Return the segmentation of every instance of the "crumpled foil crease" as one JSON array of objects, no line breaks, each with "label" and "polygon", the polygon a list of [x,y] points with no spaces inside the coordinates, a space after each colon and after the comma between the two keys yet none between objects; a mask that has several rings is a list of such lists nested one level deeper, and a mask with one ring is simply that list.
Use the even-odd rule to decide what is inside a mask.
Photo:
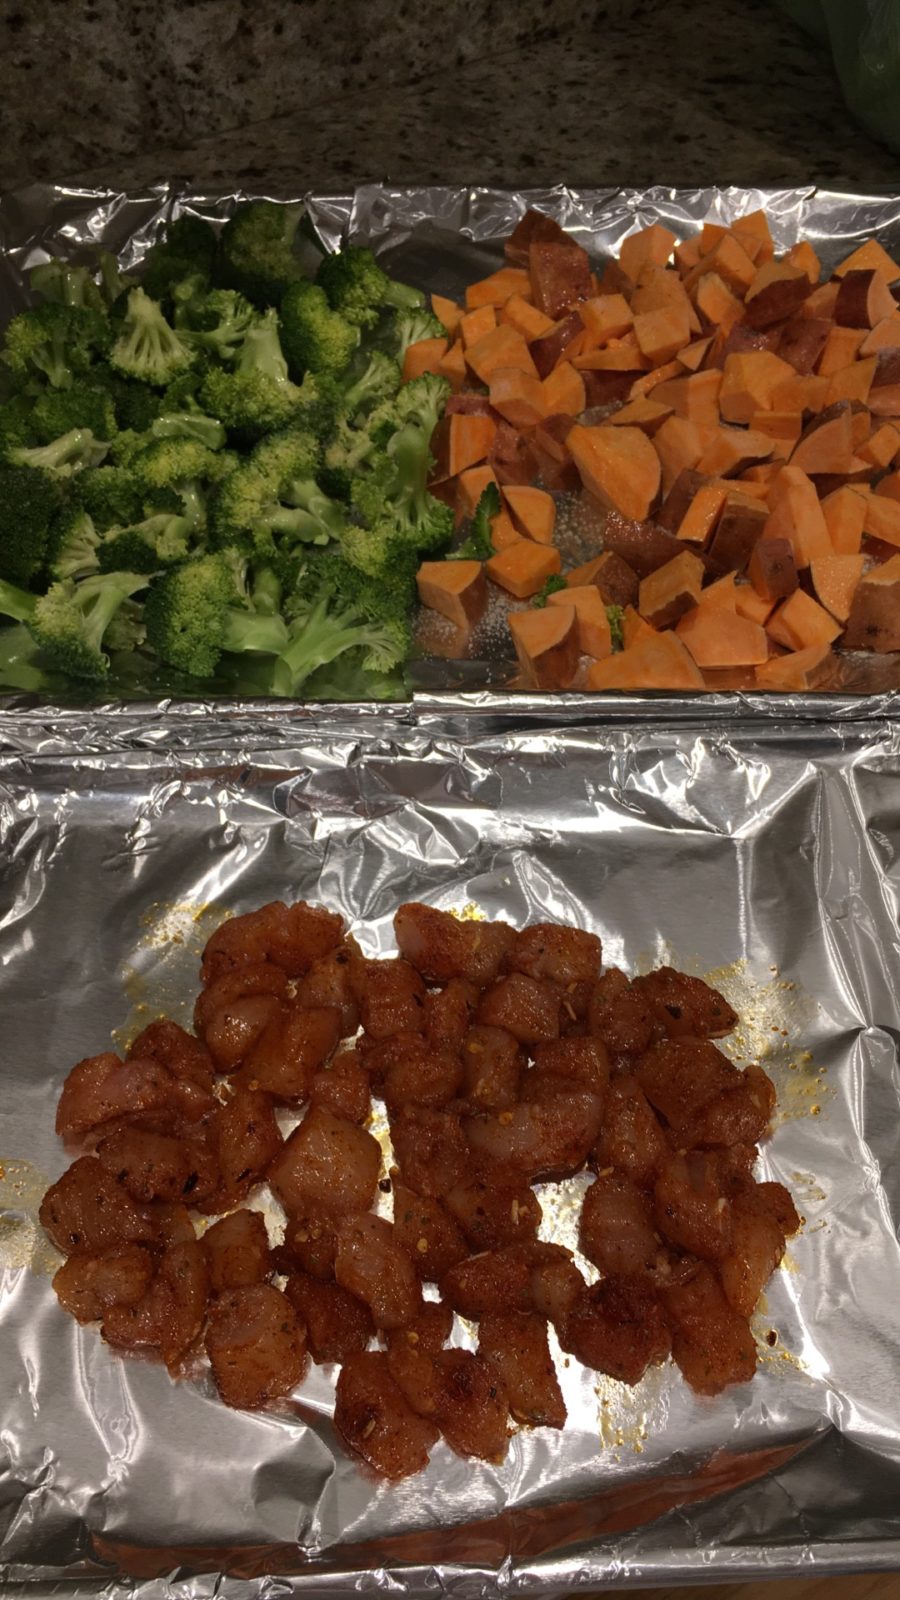
[{"label": "crumpled foil crease", "polygon": [[[890,1570],[900,1566],[900,1298],[899,731],[892,696],[691,697],[514,697],[430,683],[407,706],[315,706],[213,701],[58,708],[17,700],[0,707],[0,1087],[0,1579],[9,1595],[128,1595],[140,1600],[246,1600],[290,1595],[561,1596],[597,1590],[819,1572]],[[57,1259],[35,1223],[40,1195],[67,1162],[53,1131],[54,1101],[72,1062],[128,1039],[160,1010],[185,1020],[196,988],[199,951],[219,918],[277,897],[319,899],[340,910],[369,953],[392,950],[391,914],[412,897],[469,915],[574,920],[602,934],[607,960],[636,970],[667,960],[713,979],[741,1012],[735,1057],[761,1060],[778,1085],[780,1112],[762,1172],[789,1185],[806,1220],[755,1316],[761,1363],[755,1380],[712,1401],[693,1396],[670,1365],[630,1391],[574,1363],[559,1368],[570,1415],[565,1431],[518,1430],[502,1468],[459,1460],[441,1443],[425,1473],[399,1486],[377,1485],[348,1459],[332,1433],[333,1375],[319,1368],[279,1411],[255,1416],[226,1410],[205,1375],[174,1385],[161,1367],[118,1357],[58,1308],[49,1282]],[[818,243],[863,235],[897,214],[897,201],[798,192],[783,196],[657,191],[645,196],[552,194],[560,215],[614,245],[634,212],[698,221],[719,209],[764,199],[788,239],[801,221]],[[178,197],[163,187],[141,198],[34,189],[7,199],[0,214],[13,274],[48,244],[93,238],[139,253]],[[408,193],[375,188],[312,202],[317,227],[332,242],[349,226],[399,254],[417,249],[426,216],[472,231],[472,251],[507,229],[523,198],[475,190]],[[544,1195],[548,1229],[571,1243],[583,1179]]]}]

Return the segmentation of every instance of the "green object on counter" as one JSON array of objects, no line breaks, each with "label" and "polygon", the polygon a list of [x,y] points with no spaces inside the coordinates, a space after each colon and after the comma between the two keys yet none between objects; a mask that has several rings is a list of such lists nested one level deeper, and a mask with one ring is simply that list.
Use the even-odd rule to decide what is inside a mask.
[{"label": "green object on counter", "polygon": [[848,107],[869,132],[895,152],[900,153],[900,0],[779,0],[781,10],[830,49]]}]

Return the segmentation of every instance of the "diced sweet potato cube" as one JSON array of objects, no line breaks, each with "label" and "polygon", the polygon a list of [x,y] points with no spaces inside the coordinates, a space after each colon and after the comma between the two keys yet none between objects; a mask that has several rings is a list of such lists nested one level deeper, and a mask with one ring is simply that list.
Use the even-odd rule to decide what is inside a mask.
[{"label": "diced sweet potato cube", "polygon": [[655,628],[670,627],[699,601],[705,571],[703,561],[691,551],[684,550],[677,557],[641,581],[638,608],[643,617]]},{"label": "diced sweet potato cube", "polygon": [[638,521],[647,517],[658,496],[661,477],[660,461],[653,446],[638,428],[587,427],[577,424],[568,435],[568,444],[585,486],[606,506]]},{"label": "diced sweet potato cube", "polygon": [[463,309],[457,302],[438,294],[432,294],[430,298],[433,313],[443,325],[447,334],[451,339],[457,334],[463,314]]},{"label": "diced sweet potato cube", "polygon": [[900,448],[900,431],[893,423],[884,423],[876,428],[869,438],[858,446],[858,456],[881,469],[886,469],[894,460]]},{"label": "diced sweet potato cube", "polygon": [[788,597],[799,586],[792,542],[788,539],[761,537],[755,542],[748,566],[748,575],[755,590],[765,601],[772,603]]},{"label": "diced sweet potato cube", "polygon": [[791,455],[791,465],[807,474],[838,473],[849,471],[853,455],[852,416],[848,403],[834,415],[823,414],[809,425]]},{"label": "diced sweet potato cube", "polygon": [[653,392],[655,400],[661,404],[671,404],[677,414],[701,427],[715,427],[719,420],[719,398],[722,382],[722,373],[718,371],[703,371],[672,379],[657,385]]},{"label": "diced sweet potato cube", "polygon": [[841,400],[860,401],[864,406],[867,402],[876,372],[877,356],[872,356],[859,361],[855,361],[830,375],[825,393],[825,405],[830,406]]},{"label": "diced sweet potato cube", "polygon": [[[681,476],[694,469],[702,454],[709,435],[707,430],[701,431],[695,423],[677,415],[673,415],[663,422],[653,437],[653,443],[660,461],[663,493],[668,496]],[[670,527],[671,519],[666,519],[665,526]]]},{"label": "diced sweet potato cube", "polygon": [[810,565],[810,573],[815,591],[819,600],[831,614],[841,622],[846,622],[850,614],[854,594],[863,572],[864,558],[861,554],[843,554],[813,559]]},{"label": "diced sweet potato cube", "polygon": [[746,293],[745,304],[745,319],[752,328],[766,328],[795,314],[811,292],[812,286],[803,268],[784,261],[770,261],[755,271]]},{"label": "diced sweet potato cube", "polygon": [[474,515],[484,489],[493,484],[499,490],[499,484],[496,474],[490,465],[470,467],[457,478],[456,503],[458,519]]},{"label": "diced sweet potato cube", "polygon": [[890,652],[900,649],[900,556],[895,556],[882,565],[863,575],[856,589],[843,641],[847,648]]},{"label": "diced sweet potato cube", "polygon": [[596,587],[604,604],[624,606],[635,604],[638,598],[639,580],[633,568],[614,551],[608,551],[566,574],[566,582],[571,587],[581,587],[590,584]]},{"label": "diced sweet potato cube", "polygon": [[423,561],[416,578],[422,606],[430,606],[461,628],[469,628],[481,615],[487,603],[487,586],[481,561]]},{"label": "diced sweet potato cube", "polygon": [[821,264],[815,251],[808,240],[802,240],[795,244],[786,253],[784,258],[790,265],[801,267],[807,275],[811,284],[818,284],[821,273]]},{"label": "diced sweet potato cube", "polygon": [[814,414],[822,410],[825,404],[825,397],[829,388],[829,379],[814,374],[806,375],[796,374],[779,385],[773,390],[771,398],[773,410]]},{"label": "diced sweet potato cube", "polygon": [[432,434],[431,451],[435,459],[435,476],[439,478],[451,478],[486,459],[497,430],[496,420],[490,415],[455,413],[443,416]]},{"label": "diced sweet potato cube", "polygon": [[611,339],[618,338],[629,331],[633,324],[633,313],[623,294],[608,294],[587,299],[579,305],[579,315],[588,337],[588,348],[595,348],[605,344]]},{"label": "diced sweet potato cube", "polygon": [[797,589],[778,609],[768,621],[767,628],[771,637],[791,650],[801,650],[818,645],[828,645],[841,633],[841,626],[824,608],[802,590]]},{"label": "diced sweet potato cube", "polygon": [[807,375],[813,372],[822,354],[832,328],[831,324],[823,319],[806,318],[799,315],[788,320],[781,328],[777,352],[781,359],[788,363],[798,374]]},{"label": "diced sweet potato cube", "polygon": [[655,365],[659,365],[669,360],[689,342],[691,333],[688,308],[675,306],[640,313],[635,317],[634,328],[638,345],[645,357]]},{"label": "diced sweet potato cube", "polygon": [[900,280],[900,269],[880,243],[874,239],[869,239],[859,246],[834,269],[834,277],[841,278],[851,271],[868,271],[873,270],[882,273],[889,284]]},{"label": "diced sweet potato cube", "polygon": [[578,652],[600,660],[611,653],[612,646],[609,621],[606,608],[597,586],[587,585],[578,587],[571,586],[548,597],[548,608],[574,606],[577,644]]},{"label": "diced sweet potato cube", "polygon": [[462,315],[459,325],[460,338],[466,352],[497,327],[497,316],[494,306],[486,305]]},{"label": "diced sweet potato cube", "polygon": [[682,643],[672,632],[657,633],[649,629],[647,634],[622,651],[594,664],[587,674],[587,687],[592,690],[621,689],[699,689],[703,687],[702,675]]},{"label": "diced sweet potato cube", "polygon": [[519,294],[513,294],[504,304],[498,315],[498,322],[510,324],[529,343],[547,333],[553,326],[553,320]]},{"label": "diced sweet potato cube", "polygon": [[727,497],[727,488],[721,483],[708,483],[702,485],[697,491],[676,529],[676,535],[679,539],[702,546],[706,544]]},{"label": "diced sweet potato cube", "polygon": [[562,593],[569,604],[552,609],[547,606],[537,611],[510,611],[509,627],[525,683],[536,690],[564,690],[571,687],[577,673],[580,654],[580,635],[575,607],[569,600],[569,589]]},{"label": "diced sweet potato cube", "polygon": [[652,639],[657,637],[657,630],[653,629],[641,616],[635,605],[630,604],[625,606],[621,623],[624,650],[630,650],[637,641],[643,638],[648,638]]},{"label": "diced sweet potato cube", "polygon": [[486,384],[490,383],[492,373],[498,368],[516,368],[537,378],[537,372],[526,341],[508,324],[500,324],[466,348],[467,363],[479,379]]},{"label": "diced sweet potato cube", "polygon": [[900,312],[895,308],[889,315],[878,322],[865,336],[859,348],[859,354],[864,357],[888,348],[900,348]]},{"label": "diced sweet potato cube", "polygon": [[548,577],[559,572],[561,564],[560,552],[554,547],[539,545],[530,539],[523,539],[498,553],[486,563],[485,569],[490,579],[518,599],[527,599],[536,594]]},{"label": "diced sweet potato cube", "polygon": [[833,678],[837,665],[835,656],[829,645],[825,644],[779,656],[774,656],[755,669],[757,685],[761,688],[778,692],[800,692],[822,686]]},{"label": "diced sweet potato cube", "polygon": [[584,379],[570,361],[564,360],[558,362],[554,369],[543,381],[543,415],[566,414],[572,417],[579,415],[585,409],[586,397]]},{"label": "diced sweet potato cube", "polygon": [[729,614],[718,608],[701,604],[681,618],[676,631],[698,665],[703,668],[717,668],[731,666],[752,666],[766,660],[769,652],[765,631],[762,626],[735,613]]},{"label": "diced sweet potato cube", "polygon": [[675,243],[675,235],[662,224],[652,224],[627,236],[622,242],[619,252],[619,262],[622,269],[635,284],[647,263],[664,266],[670,257]]},{"label": "diced sweet potato cube", "polygon": [[571,359],[581,353],[585,335],[585,326],[578,311],[573,311],[549,327],[547,331],[529,343],[529,350],[539,377],[543,379],[550,374],[564,356]]},{"label": "diced sweet potato cube", "polygon": [[445,337],[436,337],[416,341],[408,346],[404,355],[402,369],[403,382],[409,382],[427,373],[439,373],[441,363],[449,350],[449,340]]},{"label": "diced sweet potato cube", "polygon": [[473,310],[483,305],[491,305],[497,308],[501,307],[515,294],[527,294],[530,290],[529,274],[524,269],[511,266],[506,266],[489,275],[467,286],[465,293],[466,310]]},{"label": "diced sweet potato cube", "polygon": [[697,234],[682,242],[676,244],[674,248],[674,258],[679,271],[683,276],[695,266],[700,259],[701,251],[701,236]]},{"label": "diced sweet potato cube", "polygon": [[517,530],[527,537],[541,544],[548,545],[552,544],[556,518],[556,507],[552,496],[544,490],[530,486],[510,486],[503,488],[503,497]]},{"label": "diced sweet potato cube", "polygon": [[707,554],[709,569],[713,574],[724,574],[730,572],[743,572],[749,561],[757,540],[761,537],[767,521],[766,509],[736,496],[730,496],[725,502],[717,520]]},{"label": "diced sweet potato cube", "polygon": [[871,269],[851,269],[842,274],[835,309],[835,320],[838,325],[855,329],[866,328],[871,329],[879,322],[894,314],[896,305],[885,277],[878,271]]},{"label": "diced sweet potato cube", "polygon": [[866,513],[866,497],[858,493],[854,488],[848,486],[835,490],[822,501],[822,510],[833,549],[838,554],[854,554],[859,552]]},{"label": "diced sweet potato cube", "polygon": [[673,415],[672,407],[657,403],[652,398],[641,394],[610,415],[605,421],[606,425],[615,427],[630,426],[638,427],[651,438],[669,417]]},{"label": "diced sweet potato cube", "polygon": [[787,362],[767,350],[730,354],[726,357],[718,399],[722,418],[729,422],[749,423],[757,410],[772,410],[771,396],[778,384],[792,375],[792,369]]},{"label": "diced sweet potato cube", "polygon": [[698,471],[712,477],[730,477],[744,470],[749,466],[768,459],[774,452],[774,441],[764,435],[744,428],[720,426],[707,442],[697,463]]},{"label": "diced sweet potato cube", "polygon": [[786,538],[790,540],[798,569],[807,566],[814,557],[831,555],[833,549],[822,509],[815,488],[806,474],[801,468],[791,464],[783,468],[774,481],[770,493],[771,510],[765,525],[765,538]]},{"label": "diced sweet potato cube", "polygon": [[887,544],[900,547],[900,501],[886,495],[878,494],[865,497],[864,532],[871,537],[878,539]]}]

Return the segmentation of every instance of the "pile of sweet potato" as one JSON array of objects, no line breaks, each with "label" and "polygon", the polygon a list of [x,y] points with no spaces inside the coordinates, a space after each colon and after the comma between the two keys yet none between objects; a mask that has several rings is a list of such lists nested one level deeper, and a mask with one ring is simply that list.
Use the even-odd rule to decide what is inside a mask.
[{"label": "pile of sweet potato", "polygon": [[[597,276],[583,247],[550,218],[529,210],[505,244],[506,266],[467,289],[464,306],[432,297],[448,335],[416,349],[416,363],[447,375],[455,389],[435,436],[433,490],[455,506],[460,520],[472,514],[487,484],[497,484],[503,507],[492,523],[493,556],[485,561],[428,562],[421,573],[420,598],[454,623],[459,655],[495,584],[511,598],[510,625],[525,684],[544,689],[756,687],[789,691],[822,686],[836,678],[836,650],[900,651],[900,367],[900,268],[875,239],[855,247],[824,282],[817,253],[805,240],[778,257],[762,210],[681,241],[659,223],[631,233]],[[567,584],[538,609],[527,604],[565,564],[554,540],[558,490],[579,493],[599,515],[603,535],[596,559],[562,573]],[[605,612],[609,605],[623,606],[623,648],[615,652]]]}]

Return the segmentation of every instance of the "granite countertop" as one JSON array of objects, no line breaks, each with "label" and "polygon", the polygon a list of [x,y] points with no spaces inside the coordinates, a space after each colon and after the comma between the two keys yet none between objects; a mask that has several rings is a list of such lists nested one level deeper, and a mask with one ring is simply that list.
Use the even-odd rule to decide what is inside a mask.
[{"label": "granite countertop", "polygon": [[0,20],[0,96],[6,128],[0,147],[0,188],[40,179],[133,188],[169,178],[208,190],[247,186],[278,194],[346,187],[357,182],[613,185],[806,184],[861,190],[897,189],[900,162],[855,125],[843,104],[829,57],[776,12],[769,0],[552,0],[447,0],[439,12],[410,0],[151,0],[98,0],[66,9],[66,38],[59,37],[60,0],[33,0]]}]

